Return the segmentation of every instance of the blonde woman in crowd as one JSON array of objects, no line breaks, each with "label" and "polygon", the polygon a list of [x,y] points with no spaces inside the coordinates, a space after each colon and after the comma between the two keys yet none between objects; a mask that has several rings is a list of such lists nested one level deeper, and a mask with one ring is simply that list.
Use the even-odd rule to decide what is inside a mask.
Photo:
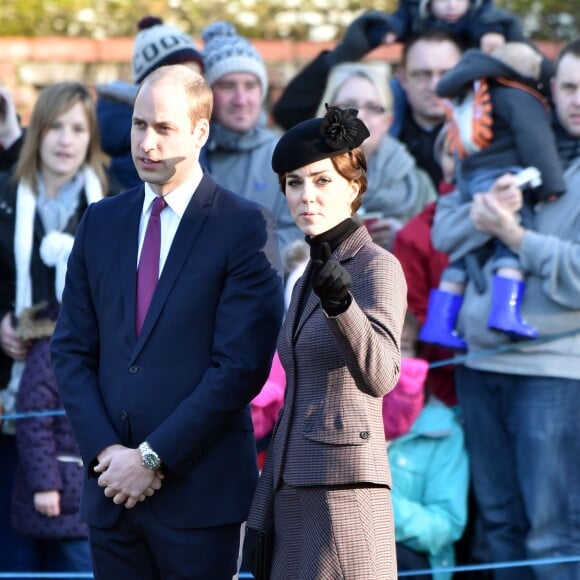
[{"label": "blonde woman in crowd", "polygon": [[[75,230],[88,203],[101,199],[109,191],[100,149],[93,98],[85,85],[73,81],[51,84],[40,93],[15,166],[9,171],[0,175],[0,401],[4,414],[13,412],[30,345],[19,337],[17,330],[19,316],[31,306],[43,302],[56,303],[55,283],[62,281]],[[0,472],[0,570],[30,570],[39,553],[33,530],[26,527],[31,521],[23,512],[15,514],[20,532],[29,531],[29,537],[15,535],[10,528],[9,514],[17,452],[14,423],[4,421],[0,438],[0,454],[2,465]],[[41,485],[33,489],[22,486],[18,491],[20,496],[26,495],[30,513],[48,523],[49,518],[60,512],[60,494]],[[58,518],[51,518],[56,531]],[[31,484],[32,480],[25,476],[24,483]]]},{"label": "blonde woman in crowd", "polygon": [[316,116],[324,115],[326,103],[343,108],[354,108],[359,111],[358,115],[368,128],[371,136],[361,145],[368,164],[368,189],[363,200],[363,215],[372,214],[372,224],[368,222],[369,230],[375,242],[390,250],[395,234],[409,219],[420,212],[427,204],[436,199],[436,192],[426,172],[417,167],[415,160],[404,145],[388,133],[393,117],[392,108],[393,100],[389,85],[390,70],[388,64],[377,62],[350,62],[336,65],[331,72]]}]

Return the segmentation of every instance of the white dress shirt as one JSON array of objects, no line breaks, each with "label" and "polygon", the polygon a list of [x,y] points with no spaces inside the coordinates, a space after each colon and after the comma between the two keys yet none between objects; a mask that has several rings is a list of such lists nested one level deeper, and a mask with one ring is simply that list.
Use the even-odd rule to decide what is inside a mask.
[{"label": "white dress shirt", "polygon": [[[161,226],[161,241],[159,267],[159,276],[160,276],[164,266],[181,219],[189,203],[201,181],[203,174],[201,170],[193,175],[185,182],[169,193],[164,196],[167,205],[160,214]],[[138,265],[147,226],[151,212],[152,204],[157,195],[148,183],[145,183],[145,193],[139,229],[139,242],[137,260]]]}]

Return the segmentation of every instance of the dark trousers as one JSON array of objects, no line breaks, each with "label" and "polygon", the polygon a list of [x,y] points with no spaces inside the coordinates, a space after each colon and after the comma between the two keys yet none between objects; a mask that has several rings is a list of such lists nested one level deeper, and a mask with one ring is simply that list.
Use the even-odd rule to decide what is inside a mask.
[{"label": "dark trousers", "polygon": [[240,540],[241,524],[207,528],[176,529],[169,527],[159,520],[146,501],[131,510],[124,510],[117,524],[112,528],[90,528],[90,539],[95,580],[110,580],[114,578],[137,578],[141,580],[230,580],[236,572]]}]

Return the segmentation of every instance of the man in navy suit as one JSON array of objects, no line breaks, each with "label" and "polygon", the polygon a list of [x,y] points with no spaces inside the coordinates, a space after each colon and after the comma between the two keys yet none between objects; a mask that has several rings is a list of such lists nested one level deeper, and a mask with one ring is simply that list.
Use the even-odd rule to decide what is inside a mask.
[{"label": "man in navy suit", "polygon": [[[99,579],[123,578],[156,579],[231,579],[236,570],[241,524],[246,518],[257,479],[255,447],[248,403],[259,391],[268,373],[283,312],[282,283],[277,269],[278,255],[269,212],[216,184],[199,166],[199,152],[207,140],[212,107],[212,91],[200,75],[181,65],[163,67],[148,76],[140,88],[134,107],[132,131],[132,157],[144,184],[88,207],[79,227],[69,263],[62,308],[52,343],[54,369],[62,399],[75,431],[87,471],[80,513],[89,526],[95,577]],[[160,195],[165,202],[160,214],[160,241],[157,245],[156,286],[143,322],[137,310],[137,269],[144,246],[149,255],[148,222]]]}]

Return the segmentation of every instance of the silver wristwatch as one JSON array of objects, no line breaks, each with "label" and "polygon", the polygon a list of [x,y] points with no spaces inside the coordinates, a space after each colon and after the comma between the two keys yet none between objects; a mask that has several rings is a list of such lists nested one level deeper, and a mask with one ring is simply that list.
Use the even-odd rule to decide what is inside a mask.
[{"label": "silver wristwatch", "polygon": [[155,471],[160,468],[161,464],[161,460],[159,456],[150,446],[146,440],[139,445],[139,449],[142,457],[142,465],[150,470]]}]

